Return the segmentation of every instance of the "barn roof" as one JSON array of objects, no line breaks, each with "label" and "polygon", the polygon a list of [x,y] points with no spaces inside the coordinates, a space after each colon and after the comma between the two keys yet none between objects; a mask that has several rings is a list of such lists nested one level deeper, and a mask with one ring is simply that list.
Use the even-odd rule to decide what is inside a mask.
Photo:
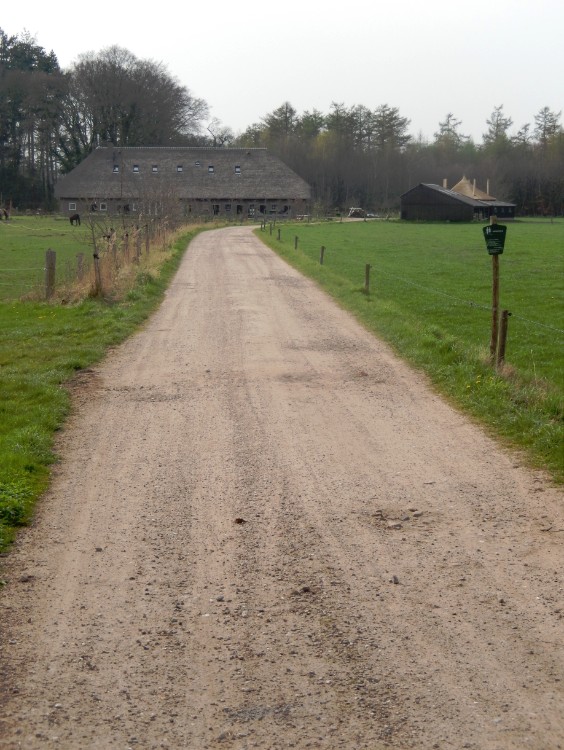
[{"label": "barn roof", "polygon": [[170,191],[178,198],[190,200],[227,198],[244,200],[269,199],[309,199],[311,191],[308,184],[279,159],[265,149],[186,147],[124,147],[100,146],[66,176],[59,178],[54,192],[58,198],[86,198],[123,199],[145,195],[155,195]]},{"label": "barn roof", "polygon": [[453,192],[452,190],[433,183],[420,183],[420,184],[406,192],[400,197],[402,198],[410,194],[411,192],[420,190],[421,187],[440,193],[453,201],[464,203],[468,205],[475,206],[482,205],[481,202],[463,195]]}]

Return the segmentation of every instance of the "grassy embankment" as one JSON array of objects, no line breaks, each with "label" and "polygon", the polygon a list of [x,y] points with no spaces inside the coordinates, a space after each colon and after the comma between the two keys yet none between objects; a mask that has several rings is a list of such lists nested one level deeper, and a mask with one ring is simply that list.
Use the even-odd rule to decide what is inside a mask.
[{"label": "grassy embankment", "polygon": [[[489,364],[492,286],[492,262],[487,253],[480,224],[414,224],[380,221],[281,225],[281,241],[277,241],[278,225],[270,235],[269,228],[257,234],[289,263],[312,278],[369,329],[390,343],[397,353],[427,374],[437,389],[509,445],[522,450],[531,465],[547,468],[558,482],[564,480],[563,367],[564,320],[563,291],[564,220],[509,222],[505,251],[500,258],[500,308],[511,311],[505,365],[498,371]],[[370,264],[370,293],[364,291],[365,264]],[[324,265],[319,263],[321,245],[325,246]]]},{"label": "grassy embankment", "polygon": [[54,462],[53,438],[69,411],[69,396],[64,386],[76,372],[100,360],[108,348],[124,340],[158,305],[190,239],[198,232],[198,228],[185,228],[172,237],[169,245],[143,256],[140,265],[132,265],[121,280],[120,289],[112,291],[112,299],[84,298],[76,304],[61,304],[60,296],[52,303],[13,299],[20,293],[40,292],[44,254],[48,246],[57,250],[58,263],[74,262],[76,252],[92,255],[87,228],[73,229],[67,222],[22,217],[0,224],[0,392],[0,550],[12,539],[16,527],[29,520],[35,501],[48,484],[50,465]]}]

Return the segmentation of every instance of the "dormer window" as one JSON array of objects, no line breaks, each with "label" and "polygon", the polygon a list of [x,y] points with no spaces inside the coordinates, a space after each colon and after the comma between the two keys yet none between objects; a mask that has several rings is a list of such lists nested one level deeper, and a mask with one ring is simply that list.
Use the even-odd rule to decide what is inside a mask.
[{"label": "dormer window", "polygon": [[235,174],[241,175],[241,169],[240,165],[235,165]]},{"label": "dormer window", "polygon": [[118,164],[114,164],[113,167],[113,171],[114,173],[118,173],[119,171],[119,166]]},{"label": "dormer window", "polygon": [[152,172],[154,173],[158,172],[158,165],[154,164],[152,166]]},{"label": "dormer window", "polygon": [[214,173],[214,167],[213,165],[209,165],[208,168],[208,173]]},{"label": "dormer window", "polygon": [[197,160],[198,161],[195,161],[194,165],[195,167],[199,167],[201,166],[201,162]]},{"label": "dormer window", "polygon": [[177,165],[176,171],[178,172],[182,172],[183,170],[183,166],[181,165]]},{"label": "dormer window", "polygon": [[139,171],[139,166],[138,164],[134,164],[133,167],[133,171],[134,173],[138,173]]}]

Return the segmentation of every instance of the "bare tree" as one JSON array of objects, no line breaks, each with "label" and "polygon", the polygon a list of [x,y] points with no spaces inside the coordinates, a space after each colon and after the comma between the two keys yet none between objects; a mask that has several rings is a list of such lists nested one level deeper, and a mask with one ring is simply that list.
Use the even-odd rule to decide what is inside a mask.
[{"label": "bare tree", "polygon": [[200,130],[202,121],[208,116],[207,102],[194,96],[171,75],[163,64],[150,60],[140,60],[127,50],[113,45],[99,53],[84,53],[69,71],[69,92],[65,107],[65,128],[61,140],[61,149],[68,162],[74,159],[75,163],[86,155],[98,141],[126,146],[147,145],[181,145],[191,136]]},{"label": "bare tree", "polygon": [[210,134],[213,147],[221,147],[229,145],[234,139],[233,131],[228,127],[222,125],[220,120],[214,117],[207,126],[207,130]]}]

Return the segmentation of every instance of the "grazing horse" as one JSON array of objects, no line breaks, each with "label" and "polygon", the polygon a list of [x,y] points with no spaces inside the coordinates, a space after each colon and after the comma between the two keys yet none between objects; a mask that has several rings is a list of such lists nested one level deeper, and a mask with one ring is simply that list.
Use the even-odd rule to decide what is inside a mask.
[{"label": "grazing horse", "polygon": [[70,224],[74,226],[75,225],[80,226],[81,224],[80,216],[77,212],[69,217],[70,223]]}]

